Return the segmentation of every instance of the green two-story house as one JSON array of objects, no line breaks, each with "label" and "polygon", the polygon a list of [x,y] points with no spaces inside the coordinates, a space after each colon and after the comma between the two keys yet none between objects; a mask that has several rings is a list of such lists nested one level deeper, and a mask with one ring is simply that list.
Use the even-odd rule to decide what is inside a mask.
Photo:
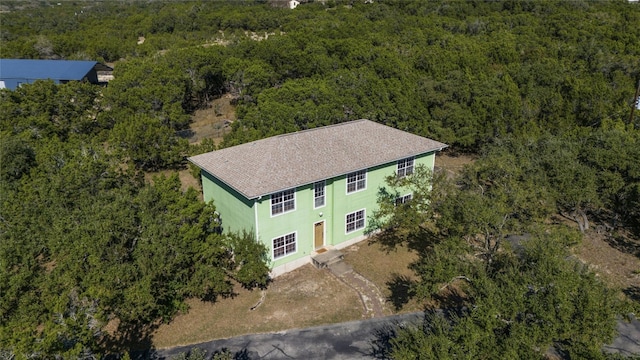
[{"label": "green two-story house", "polygon": [[[377,194],[386,177],[392,174],[403,176],[412,174],[415,167],[421,163],[433,170],[435,153],[447,146],[442,143],[367,120],[357,120],[268,138],[191,157],[190,161],[201,168],[204,201],[213,201],[220,215],[223,231],[248,231],[254,233],[257,241],[263,242],[269,250],[273,277],[290,271],[309,262],[317,250],[325,248],[343,248],[364,239],[367,218],[377,206]],[[409,200],[412,194],[406,194],[400,201]]]}]

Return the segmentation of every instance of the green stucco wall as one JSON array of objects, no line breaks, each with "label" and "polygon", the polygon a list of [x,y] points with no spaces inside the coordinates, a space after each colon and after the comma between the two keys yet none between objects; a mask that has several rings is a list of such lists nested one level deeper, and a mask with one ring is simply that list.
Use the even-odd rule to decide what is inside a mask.
[{"label": "green stucco wall", "polygon": [[[314,223],[324,221],[324,245],[337,245],[364,235],[364,229],[346,234],[346,215],[365,208],[365,218],[370,217],[376,207],[377,195],[387,176],[395,174],[397,167],[397,162],[367,169],[366,189],[347,194],[346,187],[346,174],[325,181],[325,206],[314,209],[314,189],[312,184],[297,187],[295,195],[295,210],[271,217],[271,200],[269,195],[250,201],[203,170],[203,190],[205,202],[214,199],[214,204],[221,215],[223,231],[238,231],[244,229],[254,232],[260,241],[268,247],[270,256],[273,256],[272,239],[295,232],[297,243],[296,252],[272,261],[271,266],[276,267],[310,255],[314,250]],[[435,153],[416,156],[414,160],[414,167],[422,164],[433,169]]]},{"label": "green stucco wall", "polygon": [[[261,241],[266,244],[272,254],[272,240],[277,237],[296,232],[297,246],[297,252],[283,257],[274,261],[271,265],[275,267],[294,260],[310,255],[314,250],[314,224],[321,221],[325,221],[324,227],[325,231],[324,241],[325,245],[336,245],[364,235],[364,229],[346,233],[346,215],[365,208],[365,217],[369,217],[377,206],[377,195],[380,187],[384,185],[385,177],[395,174],[397,167],[397,162],[367,169],[366,189],[348,194],[346,188],[346,174],[335,178],[326,180],[325,194],[326,198],[324,208],[313,209],[314,194],[313,183],[296,188],[296,207],[294,211],[278,215],[272,217],[270,213],[270,196],[265,196],[258,203],[258,235]],[[414,166],[421,164],[433,169],[434,163],[434,153],[415,156]],[[365,228],[368,223],[365,219]]]},{"label": "green stucco wall", "polygon": [[255,201],[249,200],[227,185],[205,171],[201,170],[202,177],[203,197],[205,202],[209,202],[213,200],[217,211],[219,212],[222,223],[223,232],[240,232],[244,230],[255,233],[254,221],[255,217],[253,206]]}]

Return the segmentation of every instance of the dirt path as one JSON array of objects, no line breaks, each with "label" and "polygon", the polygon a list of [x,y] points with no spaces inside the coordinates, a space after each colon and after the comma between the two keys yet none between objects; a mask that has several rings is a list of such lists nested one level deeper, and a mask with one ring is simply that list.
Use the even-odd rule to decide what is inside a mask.
[{"label": "dirt path", "polygon": [[364,315],[365,318],[372,318],[385,316],[388,312],[385,306],[386,301],[381,292],[375,284],[360,274],[354,271],[350,265],[343,261],[342,261],[328,267],[328,270],[337,278],[355,291],[361,300],[363,305]]}]

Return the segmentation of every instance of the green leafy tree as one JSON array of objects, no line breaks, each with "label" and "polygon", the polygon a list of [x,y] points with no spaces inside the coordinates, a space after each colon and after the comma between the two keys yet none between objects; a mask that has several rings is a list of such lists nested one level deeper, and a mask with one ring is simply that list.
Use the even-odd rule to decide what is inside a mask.
[{"label": "green leafy tree", "polygon": [[174,131],[161,124],[157,119],[144,115],[138,115],[116,124],[110,133],[109,143],[114,150],[116,155],[120,156],[123,161],[129,161],[139,168],[145,170],[156,170],[164,168],[175,168],[182,165],[188,144],[186,140],[177,137]]},{"label": "green leafy tree", "polygon": [[0,137],[0,161],[2,165],[0,168],[0,178],[3,183],[11,183],[20,180],[20,178],[28,173],[31,167],[35,166],[35,153],[30,144],[17,136],[13,136],[3,133]]},{"label": "green leafy tree", "polygon": [[[400,177],[394,175],[386,178],[385,185],[378,190],[378,207],[367,220],[367,233],[376,233],[376,239],[389,248],[404,245],[416,247],[415,241],[423,241],[429,232],[433,230],[431,226],[435,219],[435,209],[452,190],[447,188],[447,183],[443,174],[434,175],[430,169],[422,165],[418,165],[410,176]],[[404,202],[399,201],[405,194],[411,194],[411,199]],[[432,190],[435,181],[435,190]]]},{"label": "green leafy tree", "polygon": [[108,87],[105,91],[104,98],[106,105],[110,107],[110,111],[104,114],[113,120],[113,122],[122,121],[128,117],[140,114],[146,114],[157,118],[161,124],[175,130],[181,130],[188,124],[189,119],[185,112],[190,102],[192,95],[192,82],[185,70],[176,67],[172,67],[164,56],[158,55],[157,59],[135,59],[128,62],[119,64],[114,72],[114,80],[110,82]]},{"label": "green leafy tree", "polygon": [[264,90],[270,87],[274,82],[274,69],[268,64],[262,61],[252,61],[233,57],[226,60],[222,66],[223,72],[227,85],[226,84],[227,91],[236,96],[255,96]]},{"label": "green leafy tree", "polygon": [[[615,333],[616,311],[621,308],[614,291],[607,289],[595,275],[578,262],[567,260],[563,244],[570,240],[561,240],[562,232],[533,238],[518,255],[502,253],[499,266],[493,266],[491,271],[486,271],[484,266],[467,265],[467,281],[457,284],[456,294],[463,297],[460,307],[427,312],[423,324],[419,327],[408,327],[397,331],[397,336],[391,340],[390,357],[399,359],[416,358],[543,358],[552,347],[566,356],[581,358],[605,358],[601,346],[611,341]],[[438,252],[443,257],[453,256],[444,252]]]},{"label": "green leafy tree", "polygon": [[30,170],[28,179],[23,175],[17,188],[1,200],[0,276],[2,296],[0,300],[0,346],[18,356],[46,356],[79,357],[104,352],[107,336],[102,330],[107,320],[119,319],[118,338],[139,339],[159,321],[171,319],[177,312],[186,309],[185,298],[196,297],[213,301],[219,297],[233,295],[233,284],[237,282],[248,288],[267,286],[268,268],[264,262],[266,250],[250,236],[220,236],[215,208],[200,201],[195,190],[182,191],[178,176],[155,178],[152,186],[119,169],[119,162],[113,161],[100,145],[90,145],[78,140],[62,142],[54,138],[35,149],[35,163]]}]

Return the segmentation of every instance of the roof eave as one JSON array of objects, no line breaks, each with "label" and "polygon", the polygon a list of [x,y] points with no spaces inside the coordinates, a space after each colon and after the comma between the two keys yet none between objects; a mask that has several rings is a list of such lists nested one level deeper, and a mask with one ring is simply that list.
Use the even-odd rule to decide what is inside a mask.
[{"label": "roof eave", "polygon": [[188,157],[187,160],[201,169],[201,170],[206,172],[220,181],[247,199],[250,200],[258,199],[262,197],[262,195],[256,196],[249,195],[241,191],[219,177],[213,174],[209,171],[202,165],[200,164],[196,161],[194,161],[192,157]]}]

